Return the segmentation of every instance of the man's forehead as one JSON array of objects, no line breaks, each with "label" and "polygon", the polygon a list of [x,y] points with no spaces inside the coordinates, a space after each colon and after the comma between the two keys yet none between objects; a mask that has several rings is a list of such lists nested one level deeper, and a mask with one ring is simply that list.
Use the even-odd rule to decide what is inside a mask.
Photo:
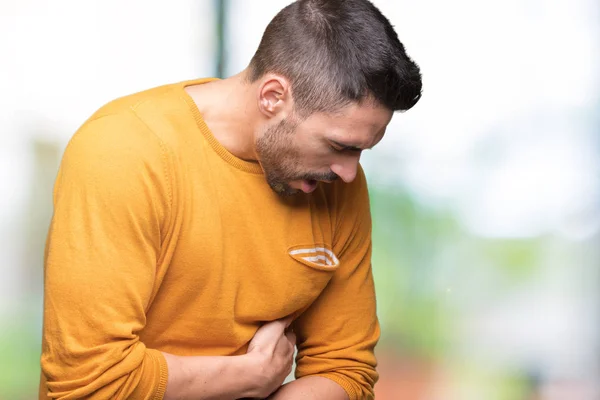
[{"label": "man's forehead", "polygon": [[335,127],[342,129],[355,129],[368,130],[374,133],[384,130],[391,120],[394,112],[382,106],[378,106],[367,103],[365,104],[352,104],[347,106],[335,113],[328,113],[318,112],[311,115],[304,121],[311,125],[321,125]]}]

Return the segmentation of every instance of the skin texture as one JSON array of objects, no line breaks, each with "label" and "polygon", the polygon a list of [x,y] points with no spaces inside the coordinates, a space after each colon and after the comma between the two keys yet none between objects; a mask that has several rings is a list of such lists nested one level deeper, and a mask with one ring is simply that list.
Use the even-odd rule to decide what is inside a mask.
[{"label": "skin texture", "polygon": [[336,383],[324,377],[313,376],[309,376],[291,382],[283,386],[275,393],[268,400],[309,400],[332,399],[349,399],[344,390]]}]

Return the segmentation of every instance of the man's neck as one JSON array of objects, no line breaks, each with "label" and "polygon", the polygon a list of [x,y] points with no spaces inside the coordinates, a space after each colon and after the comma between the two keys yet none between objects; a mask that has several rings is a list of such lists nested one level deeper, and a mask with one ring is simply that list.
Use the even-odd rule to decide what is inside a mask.
[{"label": "man's neck", "polygon": [[186,87],[186,92],[191,96],[207,125],[216,139],[231,153],[241,159],[248,161],[256,161],[254,146],[254,134],[256,127],[256,121],[257,109],[256,100],[252,94],[252,85],[247,83],[244,72],[226,79],[214,81],[203,84]]}]

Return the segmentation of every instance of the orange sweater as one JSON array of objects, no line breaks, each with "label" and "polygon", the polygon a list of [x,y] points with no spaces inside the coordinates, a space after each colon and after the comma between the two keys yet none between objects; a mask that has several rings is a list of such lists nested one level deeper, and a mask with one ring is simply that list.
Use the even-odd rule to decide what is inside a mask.
[{"label": "orange sweater", "polygon": [[54,190],[54,214],[48,236],[45,258],[45,285],[41,399],[110,399],[163,399],[168,373],[162,351],[180,355],[236,355],[245,353],[249,342],[261,324],[295,313],[294,329],[298,337],[297,378],[309,375],[325,376],[343,386],[351,400],[372,398],[377,375],[373,350],[379,336],[371,264],[371,226],[367,188],[363,171],[351,185],[340,182],[320,186],[314,193],[281,198],[268,187],[259,165],[236,158],[214,138],[184,87],[202,80],[164,86],[113,101],[94,114],[72,138],[64,154]]}]

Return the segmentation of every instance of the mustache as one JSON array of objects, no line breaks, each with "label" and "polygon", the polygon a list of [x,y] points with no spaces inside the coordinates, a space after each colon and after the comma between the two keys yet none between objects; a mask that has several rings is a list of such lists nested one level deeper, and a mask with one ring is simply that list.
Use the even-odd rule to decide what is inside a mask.
[{"label": "mustache", "polygon": [[331,171],[327,173],[315,173],[305,174],[299,177],[298,180],[302,180],[301,179],[305,180],[324,181],[334,181],[338,179],[339,177],[338,175]]}]

